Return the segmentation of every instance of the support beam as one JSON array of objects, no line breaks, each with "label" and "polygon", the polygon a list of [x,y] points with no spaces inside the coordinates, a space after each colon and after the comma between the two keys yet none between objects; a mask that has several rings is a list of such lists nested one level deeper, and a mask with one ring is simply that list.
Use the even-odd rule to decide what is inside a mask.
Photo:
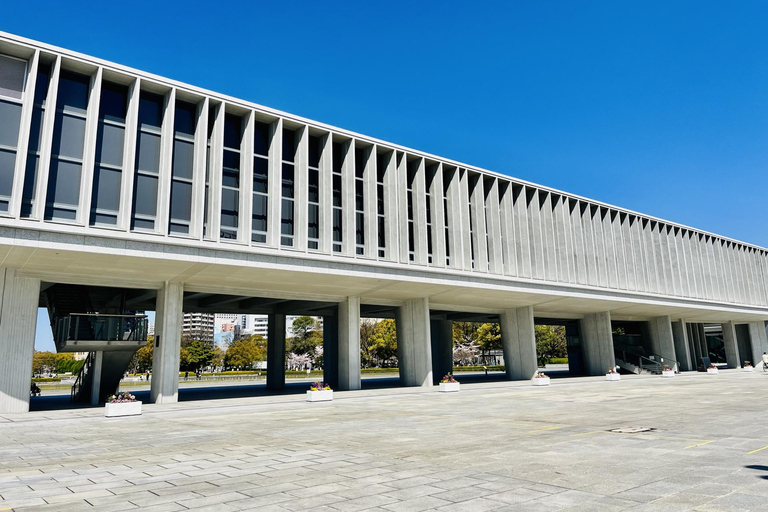
[{"label": "support beam", "polygon": [[40,289],[40,279],[16,277],[15,270],[0,267],[0,414],[29,412],[31,378],[38,304]]},{"label": "support beam", "polygon": [[451,320],[431,320],[430,324],[432,359],[433,384],[438,384],[441,378],[447,374],[453,372],[453,347],[452,324]]},{"label": "support beam", "polygon": [[722,324],[723,337],[726,359],[728,368],[738,368],[741,366],[739,356],[735,326],[734,322],[727,322]]},{"label": "support beam", "polygon": [[752,322],[748,324],[752,350],[752,365],[757,368],[762,366],[762,357],[764,353],[768,353],[768,335],[766,331],[766,327],[764,322],[760,321],[761,322]]},{"label": "support beam", "polygon": [[400,379],[403,386],[416,386],[429,387],[433,385],[432,371],[429,308],[428,298],[408,300],[397,309],[396,322]]},{"label": "support beam", "polygon": [[323,316],[323,380],[330,385],[332,389],[337,389],[339,380],[338,375],[338,316]]},{"label": "support beam", "polygon": [[267,374],[267,381],[266,385],[268,390],[280,390],[284,388],[285,384],[285,362],[286,340],[286,316],[283,314],[268,314]]},{"label": "support beam", "polygon": [[91,387],[91,397],[90,402],[93,407],[99,404],[101,400],[100,394],[101,390],[101,381],[103,366],[103,359],[104,351],[97,351],[92,353],[94,358],[93,365],[91,370],[92,374]]},{"label": "support beam", "polygon": [[538,365],[536,349],[533,306],[526,306],[516,309],[503,311],[500,315],[500,323],[503,353],[507,378],[511,380],[524,380],[531,379],[538,370]]},{"label": "support beam", "polygon": [[338,312],[338,390],[359,390],[361,386],[360,355],[360,297],[349,297],[346,301],[339,303]]},{"label": "support beam", "polygon": [[150,402],[155,403],[174,403],[178,401],[178,378],[180,359],[180,349],[183,318],[183,283],[166,282],[163,288],[158,291],[156,303],[156,330],[153,357],[153,373],[151,379]]},{"label": "support beam", "polygon": [[585,315],[580,324],[584,351],[586,373],[589,375],[602,375],[610,368],[615,366],[615,362],[610,312],[603,312]]},{"label": "support beam", "polygon": [[687,333],[686,322],[682,319],[671,323],[675,352],[681,371],[690,371],[696,369],[694,364],[692,364]]},{"label": "support beam", "polygon": [[667,364],[674,369],[673,364],[669,364],[666,360],[670,359],[677,362],[673,332],[670,316],[661,316],[653,318],[649,321],[652,349],[653,353],[662,356],[663,360],[662,363]]}]

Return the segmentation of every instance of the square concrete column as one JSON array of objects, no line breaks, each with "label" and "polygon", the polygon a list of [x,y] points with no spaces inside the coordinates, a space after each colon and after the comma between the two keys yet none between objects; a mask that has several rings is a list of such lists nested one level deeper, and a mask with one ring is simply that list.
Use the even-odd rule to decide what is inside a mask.
[{"label": "square concrete column", "polygon": [[603,375],[610,368],[615,366],[615,361],[610,312],[603,312],[585,315],[580,322],[583,345],[585,360],[585,367],[588,375]]},{"label": "square concrete column", "polygon": [[266,387],[270,390],[282,390],[285,386],[285,363],[286,341],[286,318],[285,314],[269,314],[268,319],[267,360],[267,378]]},{"label": "square concrete column", "polygon": [[751,322],[748,324],[752,350],[752,362],[753,366],[758,367],[762,366],[762,356],[764,352],[768,352],[768,335],[766,331],[766,327],[764,322],[760,321],[761,322]]},{"label": "square concrete column", "polygon": [[453,344],[452,321],[439,319],[430,321],[430,331],[432,355],[432,363],[433,383],[437,385],[442,377],[453,371]]},{"label": "square concrete column", "polygon": [[93,365],[91,370],[92,374],[91,389],[91,397],[90,402],[93,407],[100,403],[101,381],[103,365],[103,361],[104,351],[97,351],[92,353],[93,361]]},{"label": "square concrete column", "polygon": [[20,413],[29,411],[30,394],[36,325],[40,291],[40,279],[17,277],[14,269],[0,268],[0,413]]},{"label": "square concrete column", "polygon": [[338,310],[338,390],[359,390],[361,386],[360,353],[360,297],[348,297],[346,301],[339,303]]},{"label": "square concrete column", "polygon": [[688,371],[693,370],[696,368],[692,365],[686,325],[683,319],[671,323],[673,339],[675,348],[675,352],[681,371]]},{"label": "square concrete column", "polygon": [[507,378],[511,380],[524,380],[531,379],[538,370],[533,309],[530,305],[512,310],[503,311],[500,315],[500,326],[503,352]]},{"label": "square concrete column", "polygon": [[338,389],[338,316],[323,316],[323,380],[327,383],[334,389]]},{"label": "square concrete column", "polygon": [[166,282],[158,292],[156,302],[156,326],[150,396],[150,403],[173,403],[178,401],[178,386],[181,338],[183,318],[183,283],[172,283]]},{"label": "square concrete column", "polygon": [[727,322],[722,324],[723,337],[726,359],[728,368],[739,368],[741,365],[739,355],[735,325],[733,322]]},{"label": "square concrete column", "polygon": [[430,323],[428,298],[408,300],[397,309],[396,318],[397,342],[400,378],[402,385],[407,386],[417,386],[428,387],[433,385],[431,351]]},{"label": "square concrete column", "polygon": [[674,364],[669,364],[666,359],[677,361],[673,332],[670,316],[661,316],[653,318],[649,321],[652,349],[653,353],[659,355],[664,359],[663,364],[667,364],[672,368]]}]

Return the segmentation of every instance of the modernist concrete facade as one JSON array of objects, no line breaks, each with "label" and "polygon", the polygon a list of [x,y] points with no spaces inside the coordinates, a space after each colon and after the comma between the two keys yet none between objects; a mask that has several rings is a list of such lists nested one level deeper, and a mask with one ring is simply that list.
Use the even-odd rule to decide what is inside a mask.
[{"label": "modernist concrete facade", "polygon": [[[764,321],[768,319],[768,255],[766,249],[435,156],[10,34],[0,33],[0,264],[2,268],[0,316],[0,412],[27,411],[36,312],[42,283],[60,283],[148,290],[157,309],[153,401],[177,400],[178,341],[182,330],[182,311],[203,311],[214,302],[234,304],[231,313],[270,314],[269,387],[283,385],[285,314],[313,314],[325,317],[326,370],[341,389],[360,388],[359,318],[389,314],[397,319],[401,378],[405,385],[431,385],[435,375],[450,369],[446,323],[457,314],[493,315],[501,324],[508,378],[529,379],[536,369],[533,327],[536,317],[578,321],[586,373],[599,374],[615,364],[611,320],[649,322],[654,351],[690,370],[702,354],[703,323],[721,323],[730,367],[768,351]],[[738,353],[739,332],[749,332],[749,354]]]}]

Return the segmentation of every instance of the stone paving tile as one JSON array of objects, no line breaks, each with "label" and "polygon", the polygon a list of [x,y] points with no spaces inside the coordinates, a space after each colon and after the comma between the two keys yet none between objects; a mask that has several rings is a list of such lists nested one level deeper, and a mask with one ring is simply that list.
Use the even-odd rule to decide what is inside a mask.
[{"label": "stone paving tile", "polygon": [[428,496],[423,496],[421,497],[413,498],[386,505],[380,507],[393,512],[419,512],[427,510],[435,509],[442,506],[452,504],[448,501]]}]

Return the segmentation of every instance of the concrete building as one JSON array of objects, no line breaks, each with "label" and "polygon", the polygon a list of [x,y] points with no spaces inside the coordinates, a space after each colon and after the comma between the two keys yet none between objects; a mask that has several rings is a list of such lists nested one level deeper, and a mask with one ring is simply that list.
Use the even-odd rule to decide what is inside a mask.
[{"label": "concrete building", "polygon": [[215,315],[212,313],[202,313],[196,312],[194,313],[183,313],[182,336],[190,339],[197,340],[212,344],[214,340],[214,325]]},{"label": "concrete building", "polygon": [[[175,402],[178,395],[179,344],[185,312],[268,315],[268,388],[284,386],[286,314],[324,317],[325,378],[341,390],[360,388],[359,318],[396,318],[402,385],[429,386],[451,366],[451,320],[500,321],[508,378],[529,379],[537,369],[533,326],[538,322],[565,325],[573,371],[599,375],[620,359],[628,368],[661,359],[690,370],[707,354],[705,325],[719,324],[728,365],[734,368],[768,350],[764,321],[768,319],[768,256],[764,248],[453,161],[35,41],[0,32],[0,392],[0,412],[27,411],[37,306],[48,306],[60,350],[89,351],[91,401],[110,389],[109,376],[146,336],[146,320],[136,311],[157,310],[151,401]],[[619,322],[642,333],[642,347],[615,345],[612,334]],[[112,328],[103,330],[107,310]]]}]

